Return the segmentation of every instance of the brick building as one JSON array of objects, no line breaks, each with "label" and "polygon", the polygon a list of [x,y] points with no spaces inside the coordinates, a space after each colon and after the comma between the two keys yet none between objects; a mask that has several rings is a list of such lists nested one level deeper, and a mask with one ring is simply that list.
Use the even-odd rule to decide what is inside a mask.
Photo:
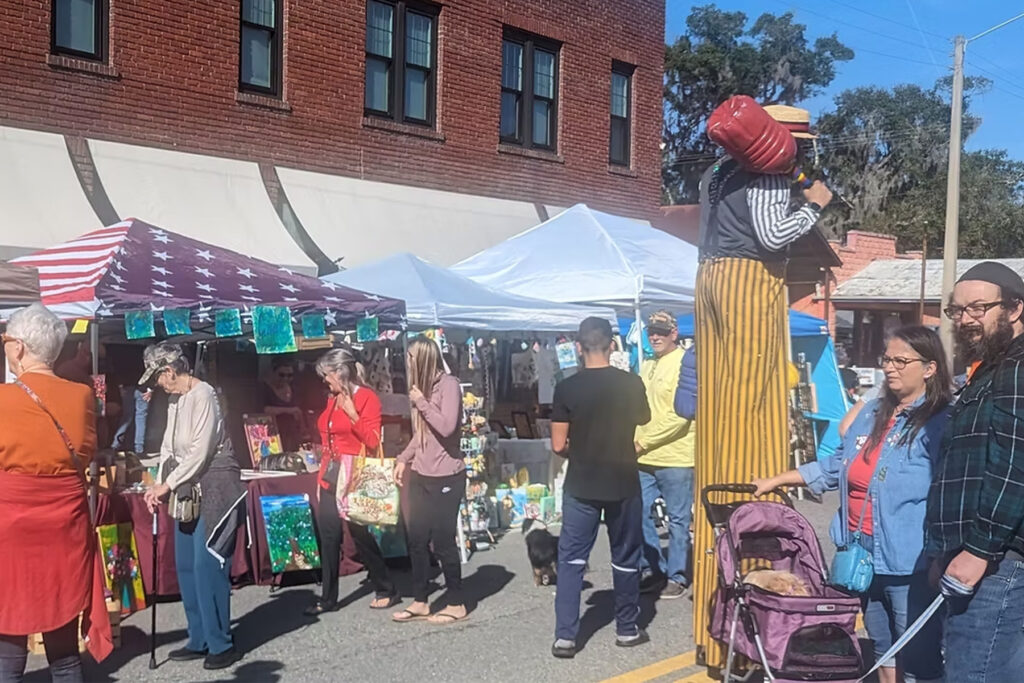
[{"label": "brick building", "polygon": [[[416,0],[237,0],[183,4],[140,0],[0,0],[0,19],[9,41],[0,56],[0,243],[15,251],[39,247],[130,215],[212,242],[329,270],[337,258],[349,266],[397,251],[411,251],[446,265],[538,222],[556,209],[580,202],[614,213],[645,218],[657,216],[659,200],[664,3],[660,0],[449,0],[435,4]],[[41,234],[23,234],[27,218],[46,224]]]}]

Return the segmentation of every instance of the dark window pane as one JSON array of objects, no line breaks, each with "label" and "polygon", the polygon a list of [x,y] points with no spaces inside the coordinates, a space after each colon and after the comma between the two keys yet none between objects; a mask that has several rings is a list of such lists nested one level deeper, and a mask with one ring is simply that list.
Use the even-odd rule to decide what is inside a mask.
[{"label": "dark window pane", "polygon": [[388,65],[385,61],[371,58],[367,58],[366,65],[365,100],[365,108],[374,111],[387,112],[389,108],[390,75]]},{"label": "dark window pane", "polygon": [[613,73],[611,86],[611,112],[613,116],[622,117],[624,118],[628,116],[628,94],[629,78],[623,74]]},{"label": "dark window pane", "polygon": [[502,81],[502,87],[519,91],[522,90],[522,77],[523,47],[515,43],[504,41],[503,46]]},{"label": "dark window pane", "polygon": [[394,17],[393,5],[372,1],[368,2],[368,9],[366,35],[366,49],[368,53],[390,58],[392,54]]},{"label": "dark window pane", "polygon": [[534,95],[554,100],[555,54],[541,50],[534,50]]},{"label": "dark window pane", "polygon": [[613,163],[628,165],[629,161],[629,148],[628,121],[624,119],[612,118],[611,123],[610,148],[610,158]]},{"label": "dark window pane", "polygon": [[433,31],[431,17],[409,12],[406,16],[406,63],[416,65],[428,69],[432,68],[432,41]]},{"label": "dark window pane", "polygon": [[101,0],[57,0],[54,7],[56,32],[55,43],[59,47],[86,53],[96,53],[95,37],[96,3]]},{"label": "dark window pane", "polygon": [[519,126],[519,96],[515,93],[507,92],[503,92],[501,99],[500,135],[504,138],[513,138],[517,139],[520,137]]},{"label": "dark window pane", "polygon": [[275,28],[275,21],[276,17],[275,8],[275,0],[242,0],[242,19],[247,22],[270,28]]},{"label": "dark window pane", "polygon": [[268,31],[243,25],[241,35],[241,82],[251,85],[266,88],[272,87],[272,74],[271,70],[272,56],[272,34]]},{"label": "dark window pane", "polygon": [[406,117],[423,121],[427,121],[427,103],[428,73],[417,69],[406,69],[405,74],[405,88],[404,92],[405,112]]},{"label": "dark window pane", "polygon": [[535,100],[533,104],[532,135],[532,140],[535,145],[547,146],[551,145],[550,125],[551,121],[551,104],[545,101]]}]

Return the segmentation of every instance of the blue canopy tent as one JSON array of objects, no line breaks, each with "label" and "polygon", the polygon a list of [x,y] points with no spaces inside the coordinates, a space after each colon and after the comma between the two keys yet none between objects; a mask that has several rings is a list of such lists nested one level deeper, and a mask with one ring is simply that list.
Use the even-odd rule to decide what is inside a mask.
[{"label": "blue canopy tent", "polygon": [[[850,406],[843,388],[833,342],[829,334],[826,321],[804,313],[789,310],[789,320],[792,358],[795,363],[800,353],[804,354],[806,361],[811,364],[811,379],[815,386],[818,412],[805,414],[814,421],[817,440],[817,458],[822,459],[835,453],[840,443],[838,426]],[[678,317],[680,337],[694,337],[694,318],[692,314]],[[625,335],[634,321],[627,319],[619,319],[620,329]]]}]

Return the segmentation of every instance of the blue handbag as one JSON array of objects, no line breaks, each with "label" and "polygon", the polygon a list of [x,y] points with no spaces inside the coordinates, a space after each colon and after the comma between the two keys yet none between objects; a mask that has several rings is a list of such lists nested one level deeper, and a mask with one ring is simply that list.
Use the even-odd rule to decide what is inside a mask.
[{"label": "blue handbag", "polygon": [[870,498],[871,489],[875,482],[876,461],[875,470],[869,483],[865,496],[856,530],[850,536],[847,522],[843,520],[844,533],[847,537],[844,546],[838,548],[832,562],[828,583],[851,592],[860,593],[866,592],[872,583],[874,573],[872,552],[867,549],[860,543],[862,526],[867,503]]}]

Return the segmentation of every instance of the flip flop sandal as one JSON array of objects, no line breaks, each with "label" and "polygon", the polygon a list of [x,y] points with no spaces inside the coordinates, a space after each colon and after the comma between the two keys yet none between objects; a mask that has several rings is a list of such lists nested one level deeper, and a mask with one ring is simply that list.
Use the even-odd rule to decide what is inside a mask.
[{"label": "flip flop sandal", "polygon": [[[391,595],[393,596],[383,596],[375,598],[370,605],[370,609],[378,610],[383,609],[388,609],[394,606],[400,602],[400,598],[397,596]],[[386,600],[386,603],[377,605],[373,604],[373,603],[379,600]]]},{"label": "flip flop sandal", "polygon": [[[398,623],[403,623],[427,620],[430,615],[424,615],[416,614],[407,609],[406,609],[392,616],[392,621]],[[406,615],[400,617],[398,615]]]},{"label": "flip flop sandal", "polygon": [[444,626],[468,619],[468,612],[465,616],[459,617],[449,613],[439,612],[427,618],[429,622],[435,625],[440,625]]}]

